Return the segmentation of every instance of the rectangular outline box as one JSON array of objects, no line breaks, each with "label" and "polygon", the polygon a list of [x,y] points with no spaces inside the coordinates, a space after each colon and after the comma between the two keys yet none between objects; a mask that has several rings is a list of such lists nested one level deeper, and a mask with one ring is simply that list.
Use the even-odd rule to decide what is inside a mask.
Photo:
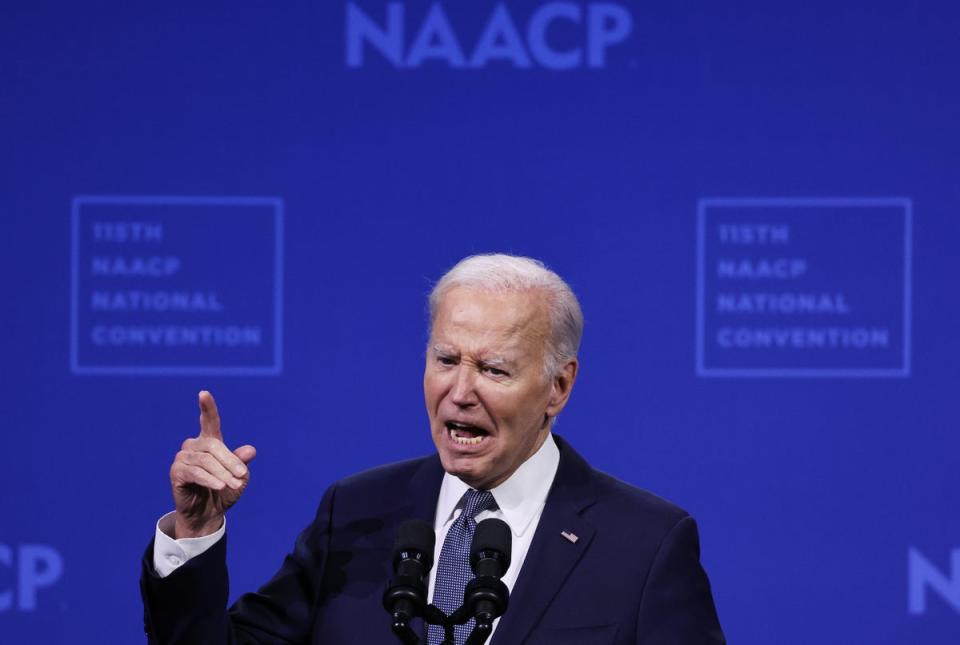
[{"label": "rectangular outline box", "polygon": [[[71,210],[71,283],[70,322],[70,370],[74,375],[139,375],[178,376],[182,375],[273,376],[282,374],[283,321],[283,230],[284,206],[282,198],[274,197],[210,196],[101,195],[78,195],[73,197]],[[274,339],[273,364],[262,366],[189,366],[185,365],[167,366],[80,365],[78,360],[79,258],[79,206],[87,204],[164,205],[197,206],[272,206],[274,210],[275,253],[274,264]]]},{"label": "rectangular outline box", "polygon": [[[744,197],[740,198],[702,198],[698,200],[697,212],[695,370],[698,377],[721,378],[905,378],[911,375],[912,279],[912,231],[913,207],[911,198],[897,197],[853,197],[771,198]],[[705,285],[705,258],[706,210],[710,207],[849,207],[899,207],[904,209],[904,283],[903,306],[903,347],[902,366],[898,368],[709,368],[704,365]]]}]

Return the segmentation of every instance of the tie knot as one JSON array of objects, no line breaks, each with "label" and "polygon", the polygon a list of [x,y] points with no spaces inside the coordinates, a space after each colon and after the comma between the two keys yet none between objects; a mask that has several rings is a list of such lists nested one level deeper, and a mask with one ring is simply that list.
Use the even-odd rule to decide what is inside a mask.
[{"label": "tie knot", "polygon": [[475,519],[476,515],[481,512],[495,507],[496,505],[493,495],[488,491],[481,491],[470,489],[465,494],[463,516],[471,520]]}]

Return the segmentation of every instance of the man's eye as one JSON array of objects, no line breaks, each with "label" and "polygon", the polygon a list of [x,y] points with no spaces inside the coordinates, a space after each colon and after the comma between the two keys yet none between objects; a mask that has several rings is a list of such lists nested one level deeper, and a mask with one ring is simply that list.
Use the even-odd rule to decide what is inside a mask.
[{"label": "man's eye", "polygon": [[484,371],[494,376],[502,377],[509,376],[509,373],[501,369],[489,366],[484,366]]},{"label": "man's eye", "polygon": [[437,360],[440,364],[448,366],[455,365],[457,361],[453,357],[445,356],[437,356]]}]

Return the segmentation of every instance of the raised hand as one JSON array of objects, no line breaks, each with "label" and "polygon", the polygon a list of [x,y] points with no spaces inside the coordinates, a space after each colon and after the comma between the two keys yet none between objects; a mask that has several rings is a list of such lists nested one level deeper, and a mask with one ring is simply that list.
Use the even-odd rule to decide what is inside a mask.
[{"label": "raised hand", "polygon": [[249,471],[247,465],[256,455],[256,449],[250,445],[243,445],[231,452],[224,443],[221,431],[219,413],[213,397],[208,391],[201,391],[199,395],[200,419],[200,433],[198,437],[185,440],[170,469],[170,477],[176,512],[175,525],[175,538],[196,537],[210,534],[219,529],[225,512],[238,500],[249,481]]}]

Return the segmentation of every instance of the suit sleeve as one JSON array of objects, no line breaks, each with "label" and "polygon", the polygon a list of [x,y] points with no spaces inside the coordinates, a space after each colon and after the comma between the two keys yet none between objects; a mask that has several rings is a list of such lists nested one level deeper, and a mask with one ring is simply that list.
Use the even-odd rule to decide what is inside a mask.
[{"label": "suit sleeve", "polygon": [[328,550],[330,521],[336,487],[325,493],[313,523],[298,536],[293,551],[287,555],[279,571],[258,592],[245,594],[227,611],[226,606],[229,593],[226,560],[226,536],[204,553],[190,560],[167,577],[159,578],[151,562],[153,547],[152,542],[144,555],[140,584],[144,607],[144,626],[150,645],[182,645],[203,643],[210,645],[243,645],[308,642],[315,610],[324,595],[322,583]]},{"label": "suit sleeve", "polygon": [[696,524],[692,517],[686,515],[667,533],[656,555],[642,594],[638,618],[637,645],[723,645],[725,641],[719,622],[707,576],[699,561],[700,551]]}]

